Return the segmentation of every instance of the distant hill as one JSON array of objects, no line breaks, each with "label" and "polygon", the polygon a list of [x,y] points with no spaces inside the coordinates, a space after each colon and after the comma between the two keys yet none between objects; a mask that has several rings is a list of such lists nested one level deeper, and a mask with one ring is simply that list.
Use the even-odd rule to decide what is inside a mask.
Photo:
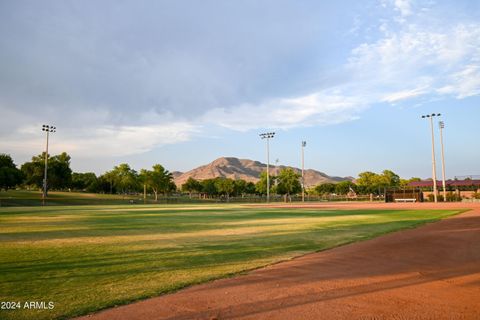
[{"label": "distant hill", "polygon": [[172,172],[171,172],[174,179],[176,179],[184,173],[179,171],[174,171]]},{"label": "distant hill", "polygon": [[[240,159],[232,157],[221,157],[210,163],[181,174],[179,172],[175,172],[174,179],[175,184],[180,187],[184,183],[191,177],[197,180],[202,180],[220,177],[224,177],[234,179],[242,179],[247,181],[256,183],[259,179],[260,173],[266,170],[266,164],[256,161],[245,159]],[[338,177],[330,176],[322,172],[310,169],[304,171],[305,177],[305,185],[307,188],[321,183],[336,182],[353,179],[350,177]],[[284,168],[291,168],[298,173],[301,174],[301,169],[292,167],[270,165],[270,175],[277,175],[280,170]]]}]

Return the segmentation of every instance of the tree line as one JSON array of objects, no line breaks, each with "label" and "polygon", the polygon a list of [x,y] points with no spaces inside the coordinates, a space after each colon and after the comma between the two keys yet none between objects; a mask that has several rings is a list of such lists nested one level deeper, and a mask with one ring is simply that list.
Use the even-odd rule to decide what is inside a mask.
[{"label": "tree line", "polygon": [[[178,192],[188,193],[190,197],[194,194],[206,197],[235,197],[249,195],[265,195],[267,190],[267,172],[262,172],[257,183],[249,182],[244,180],[219,177],[212,179],[197,180],[191,177],[178,189],[174,183],[173,175],[160,164],[155,164],[150,170],[144,169],[137,171],[132,168],[126,163],[119,164],[112,169],[99,176],[92,172],[83,173],[73,172],[70,167],[71,158],[66,152],[48,158],[48,190],[70,190],[97,193],[124,194],[140,193],[146,191],[153,194],[156,200],[160,194],[166,195]],[[350,193],[363,194],[383,194],[385,187],[400,187],[406,185],[411,181],[420,180],[419,178],[413,178],[409,180],[402,179],[392,171],[385,170],[379,174],[368,171],[360,173],[358,178],[354,181],[343,181],[336,183],[323,183],[306,190],[307,194],[318,195],[336,194],[343,195]],[[43,185],[45,152],[34,157],[17,168],[12,158],[6,154],[0,154],[0,189],[8,189],[18,187],[41,189]],[[270,175],[270,193],[288,197],[301,192],[301,176],[290,168],[284,168],[276,176]]]}]

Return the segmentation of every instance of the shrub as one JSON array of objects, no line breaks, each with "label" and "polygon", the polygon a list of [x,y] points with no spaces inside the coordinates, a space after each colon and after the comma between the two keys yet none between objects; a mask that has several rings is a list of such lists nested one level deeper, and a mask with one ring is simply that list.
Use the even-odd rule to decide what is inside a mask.
[{"label": "shrub", "polygon": [[462,199],[460,195],[455,192],[448,192],[446,197],[448,202],[452,202],[461,201]]}]

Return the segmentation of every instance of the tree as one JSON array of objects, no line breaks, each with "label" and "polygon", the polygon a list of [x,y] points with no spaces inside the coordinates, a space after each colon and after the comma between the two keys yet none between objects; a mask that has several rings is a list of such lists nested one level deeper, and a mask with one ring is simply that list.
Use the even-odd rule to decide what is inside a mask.
[{"label": "tree", "polygon": [[252,182],[247,182],[245,186],[244,193],[250,195],[252,195],[256,193],[256,188],[254,183]]},{"label": "tree", "polygon": [[72,189],[92,192],[96,192],[97,186],[97,177],[94,172],[83,173],[79,173],[74,172],[72,175],[71,185]]},{"label": "tree", "polygon": [[355,191],[356,187],[356,186],[353,182],[346,180],[348,181],[344,181],[338,182],[335,186],[335,193],[343,195],[348,194],[351,190]]},{"label": "tree", "polygon": [[213,196],[218,194],[218,191],[216,187],[215,180],[213,179],[206,179],[201,181],[202,188],[202,192],[209,196]]},{"label": "tree", "polygon": [[359,174],[359,178],[356,180],[356,184],[361,188],[362,193],[373,193],[377,189],[378,175],[375,173],[368,171]]},{"label": "tree", "polygon": [[149,170],[142,169],[140,175],[141,179],[147,187],[149,187],[154,193],[155,197],[155,201],[158,201],[158,193],[160,192],[165,194],[175,189],[175,185],[173,183],[173,175],[160,164],[157,164],[152,167],[153,170],[149,171]]},{"label": "tree", "polygon": [[114,168],[110,173],[107,173],[112,180],[113,180],[113,184],[120,193],[125,194],[129,192],[138,188],[139,184],[138,176],[136,171],[130,168],[129,164],[123,163]]},{"label": "tree", "polygon": [[110,178],[109,173],[111,174],[111,172],[108,172],[104,174],[99,176],[94,184],[90,185],[88,189],[89,192],[91,192],[108,193],[112,194],[117,191],[114,189],[113,180],[114,179]]},{"label": "tree", "polygon": [[232,179],[221,177],[219,177],[215,179],[215,186],[219,194],[224,195],[229,199],[230,195],[234,192],[235,188],[234,182]]},{"label": "tree", "polygon": [[320,195],[324,195],[334,193],[336,185],[333,183],[324,183],[318,185],[314,188],[315,192],[319,194]]},{"label": "tree", "polygon": [[400,185],[400,177],[391,170],[383,170],[382,174],[378,174],[368,171],[360,173],[359,177],[356,181],[357,185],[362,192],[363,193],[383,193],[384,188],[391,187],[396,187]]},{"label": "tree", "polygon": [[191,177],[189,177],[187,181],[183,184],[182,183],[181,190],[184,192],[188,192],[189,194],[190,199],[191,197],[193,192],[195,192],[200,193],[202,190],[202,184],[197,180]]},{"label": "tree", "polygon": [[390,170],[384,170],[380,176],[381,184],[382,185],[385,187],[396,187],[400,185],[400,177],[392,171]]},{"label": "tree", "polygon": [[[47,189],[63,189],[69,187],[71,183],[72,170],[70,168],[70,156],[64,152],[63,153],[48,158],[48,168],[47,172],[48,184]],[[45,153],[40,154],[42,155],[34,156],[30,162],[26,162],[21,166],[21,170],[25,176],[25,183],[28,185],[33,185],[41,188],[43,185],[45,162]]]},{"label": "tree", "polygon": [[53,188],[60,189],[64,189],[69,187],[71,183],[72,171],[70,167],[70,163],[71,157],[66,153],[64,152],[60,154],[53,156],[48,163],[48,168],[50,176],[48,180],[49,185]]},{"label": "tree", "polygon": [[[266,171],[262,171],[260,175],[260,180],[256,183],[255,188],[256,186],[256,192],[262,195],[266,194],[267,188],[267,175]],[[275,184],[276,177],[270,175],[269,177],[270,193],[272,193],[272,190]]]},{"label": "tree", "polygon": [[14,187],[22,182],[23,175],[21,171],[17,168],[12,159],[10,155],[4,154],[0,154],[0,190],[3,189],[7,190]]},{"label": "tree", "polygon": [[292,168],[284,168],[279,172],[278,176],[277,193],[285,195],[285,199],[292,194],[297,193],[301,191],[301,185],[299,179],[300,175],[295,172]]},{"label": "tree", "polygon": [[255,184],[252,182],[248,182],[242,179],[236,179],[238,180],[234,180],[234,194],[237,196],[243,196],[247,194],[254,194],[256,193]]}]

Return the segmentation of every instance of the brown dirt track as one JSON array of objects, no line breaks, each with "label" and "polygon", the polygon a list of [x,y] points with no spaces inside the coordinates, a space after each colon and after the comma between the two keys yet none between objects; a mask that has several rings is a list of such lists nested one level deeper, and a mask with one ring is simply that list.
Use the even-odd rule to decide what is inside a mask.
[{"label": "brown dirt track", "polygon": [[393,233],[370,240],[311,254],[254,271],[247,274],[191,287],[175,293],[103,311],[80,319],[173,319],[480,319],[480,204],[376,204],[363,203],[359,204],[314,205],[320,208],[351,209],[358,208],[399,209],[432,209],[469,208],[473,210],[453,217],[414,229]]}]

